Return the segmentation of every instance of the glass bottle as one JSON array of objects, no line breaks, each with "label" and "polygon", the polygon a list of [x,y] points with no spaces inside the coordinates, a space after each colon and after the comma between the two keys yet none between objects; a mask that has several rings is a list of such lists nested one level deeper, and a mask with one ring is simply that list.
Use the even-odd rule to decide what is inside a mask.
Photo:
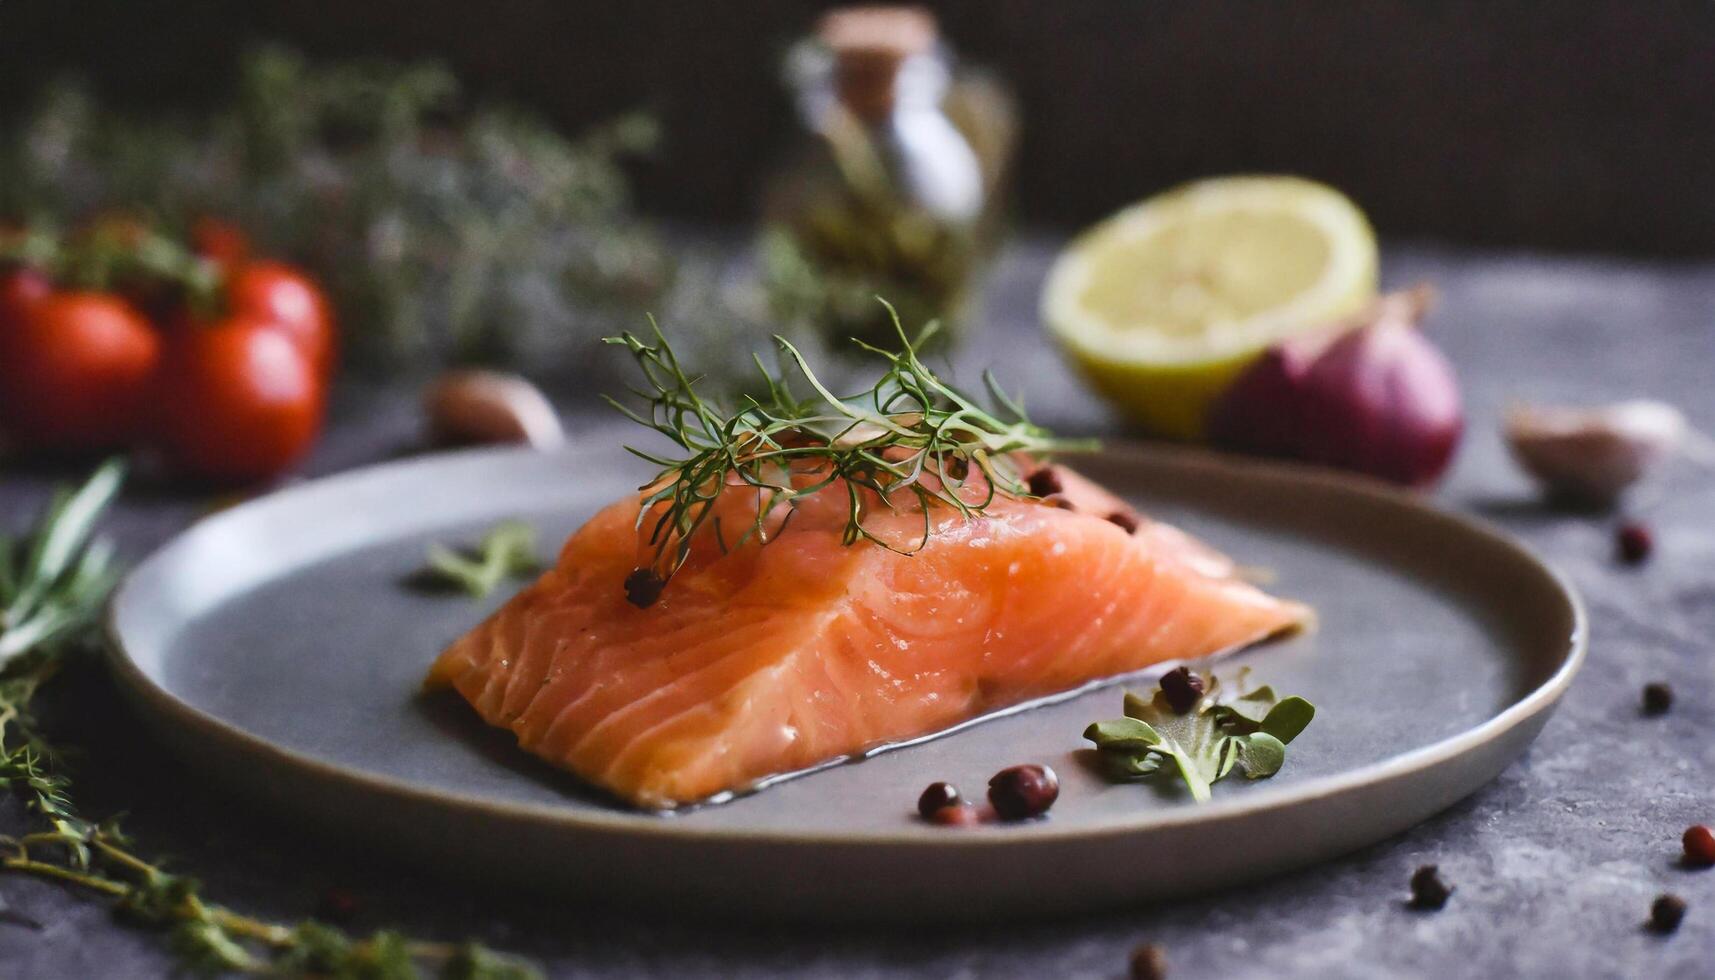
[{"label": "glass bottle", "polygon": [[909,336],[915,336],[931,321],[940,321],[943,337],[956,333],[966,311],[983,248],[987,195],[985,167],[943,107],[953,70],[931,14],[914,7],[861,7],[835,10],[823,18],[814,37],[796,46],[787,59],[787,80],[795,91],[804,132],[799,146],[770,186],[764,205],[765,232],[761,258],[773,313],[789,324],[813,327],[844,351],[847,336],[892,349],[898,346],[893,320],[877,296],[892,304]]}]

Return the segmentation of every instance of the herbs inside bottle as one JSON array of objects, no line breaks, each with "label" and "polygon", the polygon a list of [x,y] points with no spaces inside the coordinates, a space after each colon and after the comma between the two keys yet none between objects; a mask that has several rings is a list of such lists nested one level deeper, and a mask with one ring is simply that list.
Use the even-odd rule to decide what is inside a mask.
[{"label": "herbs inside bottle", "polygon": [[992,157],[1006,155],[1011,127],[1005,99],[959,100],[958,105],[979,104],[984,111],[966,114],[965,128],[981,139],[971,139],[949,116],[955,75],[931,14],[916,8],[869,7],[834,11],[823,18],[814,37],[793,49],[786,68],[806,131],[766,193],[761,261],[771,308],[784,323],[811,327],[832,339],[856,338],[877,345],[891,341],[891,322],[873,298],[886,295],[908,323],[940,320],[954,333],[961,323],[991,230],[993,193],[1002,163],[980,158],[972,142],[984,145]]}]

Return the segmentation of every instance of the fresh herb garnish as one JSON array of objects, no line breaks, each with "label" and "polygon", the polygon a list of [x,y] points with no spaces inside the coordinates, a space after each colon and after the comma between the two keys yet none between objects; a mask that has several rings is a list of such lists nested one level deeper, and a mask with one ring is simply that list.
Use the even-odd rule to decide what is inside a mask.
[{"label": "fresh herb garnish", "polygon": [[1278,698],[1268,685],[1245,693],[1241,671],[1238,695],[1224,701],[1217,678],[1203,674],[1201,695],[1183,712],[1176,710],[1168,692],[1159,688],[1149,700],[1128,691],[1124,697],[1124,718],[1090,724],[1083,736],[1095,744],[1103,767],[1110,777],[1122,780],[1140,779],[1165,771],[1182,779],[1195,801],[1208,802],[1213,784],[1239,767],[1250,780],[1273,776],[1284,764],[1285,748],[1311,721],[1316,709],[1301,697]]},{"label": "fresh herb garnish", "polygon": [[98,468],[85,485],[75,492],[61,490],[54,496],[35,533],[17,539],[0,533],[0,671],[12,660],[30,651],[51,651],[68,641],[77,639],[90,627],[115,579],[110,545],[90,539],[94,524],[116,494],[124,478],[124,463],[114,459]]},{"label": "fresh herb garnish", "polygon": [[18,795],[38,826],[18,836],[0,836],[0,872],[29,874],[81,886],[113,900],[113,909],[131,922],[166,932],[185,969],[207,972],[237,971],[291,976],[416,978],[431,964],[439,975],[474,980],[527,980],[541,975],[530,963],[471,944],[420,942],[387,930],[360,939],[320,922],[278,923],[247,916],[203,899],[196,879],[171,873],[137,855],[116,821],[96,822],[82,815],[71,797],[72,784],[63,760],[38,727],[31,713],[32,700],[70,656],[83,649],[115,578],[111,547],[92,537],[93,528],[123,482],[123,465],[113,461],[99,468],[79,490],[59,492],[33,528],[16,539],[0,537],[0,648],[7,652],[0,660],[0,790]]},{"label": "fresh herb garnish", "polygon": [[[719,494],[733,481],[762,490],[754,520],[732,543],[715,527],[722,548],[754,538],[767,543],[770,514],[830,488],[847,496],[849,513],[842,540],[847,545],[866,540],[908,555],[922,546],[932,531],[932,507],[942,504],[965,516],[982,512],[998,495],[1029,496],[1020,459],[1071,446],[1029,422],[1022,407],[999,388],[991,373],[983,374],[993,410],[943,381],[918,357],[918,347],[936,331],[934,323],[912,340],[893,315],[900,350],[890,351],[853,341],[886,364],[881,376],[866,392],[839,397],[818,379],[797,347],[783,337],[775,336],[782,357],[814,391],[802,401],[793,393],[783,372],[772,372],[756,357],[767,395],[745,395],[731,408],[699,393],[653,320],[653,343],[630,333],[605,339],[630,351],[644,375],[645,388],[633,392],[648,402],[647,416],[607,399],[629,418],[663,435],[686,454],[670,455],[629,447],[630,452],[662,468],[649,484],[637,525],[655,551],[649,569],[663,584],[687,559],[695,533],[711,520]],[[901,548],[872,534],[865,526],[866,514],[875,507],[921,512],[924,532],[915,546]]]},{"label": "fresh herb garnish", "polygon": [[538,570],[534,528],[519,521],[505,521],[486,533],[473,553],[466,553],[437,542],[428,545],[425,567],[420,576],[424,583],[461,589],[474,598],[485,598],[507,578],[526,575]]}]

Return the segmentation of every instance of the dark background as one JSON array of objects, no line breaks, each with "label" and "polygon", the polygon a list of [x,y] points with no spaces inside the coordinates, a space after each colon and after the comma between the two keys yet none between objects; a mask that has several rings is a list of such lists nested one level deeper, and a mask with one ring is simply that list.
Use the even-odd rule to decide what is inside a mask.
[{"label": "dark background", "polygon": [[[1561,0],[1557,2],[1354,0],[1278,3],[1224,0],[952,0],[931,4],[960,52],[999,71],[1018,91],[1026,127],[1017,188],[1020,216],[1035,224],[1076,226],[1181,179],[1231,171],[1293,171],[1329,181],[1352,194],[1387,235],[1610,252],[1715,255],[1715,4],[1705,0]],[[640,180],[642,202],[651,212],[694,220],[744,219],[752,213],[756,179],[792,122],[778,83],[778,54],[827,4],[778,0],[571,2],[564,0],[255,0],[244,4],[145,0],[0,0],[0,112],[22,103],[40,79],[69,68],[92,76],[105,96],[148,106],[217,98],[240,50],[256,40],[280,39],[319,56],[378,54],[445,59],[477,93],[521,100],[571,128],[638,105],[655,109],[664,123],[668,144]]]}]

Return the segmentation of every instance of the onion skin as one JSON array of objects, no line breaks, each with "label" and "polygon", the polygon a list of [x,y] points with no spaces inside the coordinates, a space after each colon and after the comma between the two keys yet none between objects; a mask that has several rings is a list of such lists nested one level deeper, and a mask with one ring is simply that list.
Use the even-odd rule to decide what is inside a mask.
[{"label": "onion skin", "polygon": [[1284,342],[1266,350],[1236,378],[1212,406],[1207,426],[1209,436],[1217,445],[1261,455],[1287,457],[1300,456],[1303,421],[1303,389],[1316,352],[1304,346]]},{"label": "onion skin", "polygon": [[1434,485],[1450,463],[1464,429],[1462,402],[1453,369],[1442,353],[1417,328],[1417,321],[1428,301],[1427,292],[1421,289],[1382,297],[1363,317],[1326,334],[1290,339],[1270,349],[1240,375],[1212,408],[1208,428],[1216,444],[1242,451],[1288,457],[1359,472],[1417,489]]},{"label": "onion skin", "polygon": [[1651,400],[1634,400],[1591,408],[1548,405],[1516,405],[1507,412],[1503,433],[1515,459],[1552,497],[1578,506],[1612,507],[1625,490],[1675,455],[1687,438],[1688,427],[1684,416],[1671,405]]}]

